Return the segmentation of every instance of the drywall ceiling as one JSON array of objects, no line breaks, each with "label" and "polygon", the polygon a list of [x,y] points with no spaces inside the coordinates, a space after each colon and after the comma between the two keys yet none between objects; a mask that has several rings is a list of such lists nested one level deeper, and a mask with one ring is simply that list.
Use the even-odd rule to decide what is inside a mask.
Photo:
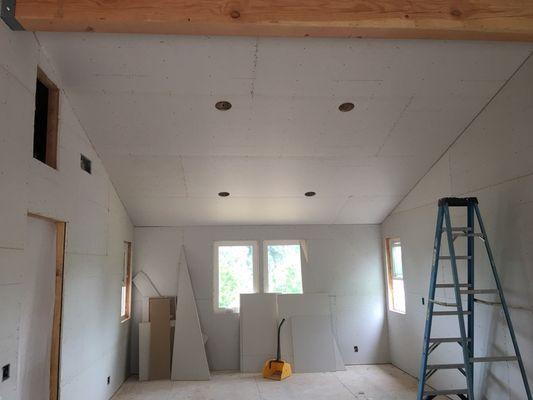
[{"label": "drywall ceiling", "polygon": [[[38,38],[62,77],[62,84],[85,130],[93,143],[135,225],[264,224],[379,223],[425,173],[531,52],[531,45],[502,43],[417,41],[150,36],[95,34],[39,33]],[[233,106],[229,111],[218,111],[213,105],[220,100],[229,100]],[[345,113],[338,111],[340,102],[355,102],[355,110]],[[219,191],[230,191],[231,197],[219,198]],[[304,197],[306,191],[318,192],[314,198]]]}]

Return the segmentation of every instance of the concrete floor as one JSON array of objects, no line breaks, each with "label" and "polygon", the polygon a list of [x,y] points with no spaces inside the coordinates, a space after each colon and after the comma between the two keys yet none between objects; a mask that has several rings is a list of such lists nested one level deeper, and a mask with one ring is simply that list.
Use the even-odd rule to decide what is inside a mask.
[{"label": "concrete floor", "polygon": [[349,366],[346,371],[331,373],[319,373],[297,374],[284,381],[280,382],[265,380],[256,374],[226,373],[214,373],[211,380],[207,382],[174,382],[168,381],[138,382],[136,377],[128,379],[112,400],[246,400],[351,400],[412,400],[416,398],[417,383],[415,379],[390,364],[380,365]]}]

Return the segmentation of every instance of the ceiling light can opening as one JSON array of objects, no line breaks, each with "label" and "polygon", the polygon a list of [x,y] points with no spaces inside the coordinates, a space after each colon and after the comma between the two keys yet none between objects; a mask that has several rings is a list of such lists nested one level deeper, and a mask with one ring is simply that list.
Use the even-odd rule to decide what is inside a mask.
[{"label": "ceiling light can opening", "polygon": [[354,103],[350,102],[346,102],[341,104],[340,104],[338,108],[340,112],[347,112],[352,111],[355,107]]},{"label": "ceiling light can opening", "polygon": [[316,195],[316,192],[312,191],[308,191],[310,192],[306,192],[305,195],[307,197],[312,197]]},{"label": "ceiling light can opening", "polygon": [[222,191],[224,192],[219,192],[218,195],[220,197],[227,197],[231,194],[228,192],[226,192]]},{"label": "ceiling light can opening", "polygon": [[232,104],[228,101],[219,101],[215,104],[215,108],[221,111],[226,111],[232,108]]}]

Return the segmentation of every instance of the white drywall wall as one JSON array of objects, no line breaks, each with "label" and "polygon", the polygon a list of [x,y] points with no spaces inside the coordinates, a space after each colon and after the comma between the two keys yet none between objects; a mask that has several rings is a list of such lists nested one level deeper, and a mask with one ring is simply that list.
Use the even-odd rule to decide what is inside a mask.
[{"label": "white drywall wall", "polygon": [[[162,295],[176,295],[176,273],[180,247],[184,244],[202,328],[209,338],[206,349],[210,368],[214,370],[239,370],[239,314],[214,314],[213,309],[212,295],[213,283],[213,242],[225,240],[247,240],[304,239],[308,241],[309,253],[309,263],[303,262],[303,284],[305,293],[329,293],[334,317],[334,331],[344,360],[348,364],[387,362],[389,360],[385,319],[384,281],[381,263],[380,228],[376,225],[310,225],[306,226],[244,226],[224,227],[218,226],[165,228],[151,227],[135,227],[134,272],[144,270],[150,277]],[[141,320],[141,306],[139,293],[134,289],[134,323]],[[136,370],[136,364],[138,344],[136,330],[132,330],[132,370]],[[359,352],[354,354],[353,345],[359,346]],[[262,254],[261,246],[258,253]]]},{"label": "white drywall wall", "polygon": [[[132,241],[132,224],[99,159],[71,107],[67,96],[62,92],[60,96],[58,170],[53,169],[32,158],[35,80],[37,65],[61,88],[61,78],[31,33],[11,32],[4,24],[0,23],[0,181],[0,347],[0,365],[11,364],[11,378],[0,384],[0,397],[4,400],[17,400],[21,398],[24,378],[19,375],[27,369],[20,361],[30,349],[25,340],[31,328],[23,322],[28,320],[32,302],[39,300],[30,285],[35,276],[28,264],[28,252],[26,237],[28,211],[68,222],[65,265],[60,395],[63,400],[104,400],[110,398],[126,376],[129,323],[120,324],[120,304],[123,240]],[[80,169],[80,152],[92,159],[92,176]],[[42,335],[52,336],[50,332],[43,328]],[[111,385],[106,385],[107,376],[111,376]],[[23,387],[31,393],[32,388]]]},{"label": "white drywall wall", "polygon": [[[512,305],[529,308],[529,310],[511,309],[512,318],[530,381],[533,381],[533,261],[532,251],[533,233],[533,61],[531,56],[515,75],[465,132],[383,223],[383,237],[397,237],[401,238],[406,295],[406,315],[388,312],[391,360],[397,366],[413,375],[417,375],[422,342],[426,307],[421,304],[421,297],[427,298],[435,227],[437,198],[445,196],[477,196],[508,302]],[[492,399],[524,399],[525,395],[516,362],[476,366],[476,399],[483,394]],[[476,355],[512,354],[512,347],[500,308],[476,304]],[[476,246],[476,286],[481,289],[495,287],[489,273],[485,254],[479,242]],[[440,389],[462,381],[461,374],[453,372],[439,372],[429,382]],[[437,350],[432,361],[449,362],[459,358],[458,345]],[[435,335],[442,336],[456,332],[456,319],[437,322],[433,329]],[[445,297],[451,298],[451,292],[440,293]]]}]

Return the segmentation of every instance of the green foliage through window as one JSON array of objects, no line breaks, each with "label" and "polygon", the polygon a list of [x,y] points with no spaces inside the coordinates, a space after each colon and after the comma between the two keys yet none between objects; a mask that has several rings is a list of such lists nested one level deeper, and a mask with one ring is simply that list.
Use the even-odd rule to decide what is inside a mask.
[{"label": "green foliage through window", "polygon": [[300,245],[296,244],[292,245],[285,245],[268,245],[267,251],[268,257],[268,292],[275,293],[294,294],[303,293],[302,282]]},{"label": "green foliage through window", "polygon": [[236,245],[234,246],[218,246],[218,253],[219,295],[219,308],[224,308],[238,310],[240,303],[240,293],[254,293],[253,245]]}]

